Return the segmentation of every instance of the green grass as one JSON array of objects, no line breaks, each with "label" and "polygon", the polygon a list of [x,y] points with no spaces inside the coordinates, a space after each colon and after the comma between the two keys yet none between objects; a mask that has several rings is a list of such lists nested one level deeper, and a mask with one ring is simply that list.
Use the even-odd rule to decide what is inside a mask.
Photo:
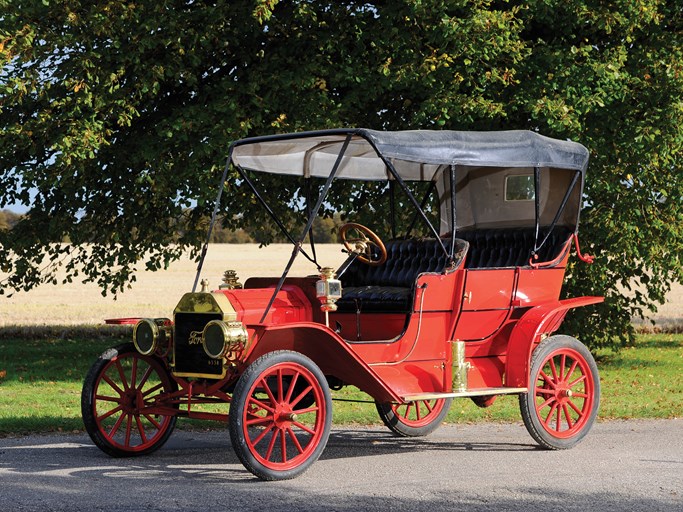
[{"label": "green grass", "polygon": [[[81,329],[70,332],[45,332],[42,337],[26,336],[4,332],[0,344],[0,435],[24,434],[30,432],[65,431],[83,431],[80,414],[80,396],[82,381],[88,369],[102,351],[127,339],[127,332],[92,330],[86,337]],[[602,386],[600,419],[633,418],[670,418],[683,416],[683,335],[677,334],[639,335],[637,345],[617,353],[606,352],[597,354]],[[461,422],[494,421],[504,422],[521,420],[516,396],[501,396],[491,407],[484,409],[478,408],[468,399],[455,400],[446,421],[450,423]],[[338,401],[334,404],[334,424],[380,424],[379,419],[373,403],[354,403]],[[345,388],[332,394],[334,398],[370,400],[368,396],[353,388]],[[179,427],[206,426],[206,422],[199,423],[182,419]]]}]

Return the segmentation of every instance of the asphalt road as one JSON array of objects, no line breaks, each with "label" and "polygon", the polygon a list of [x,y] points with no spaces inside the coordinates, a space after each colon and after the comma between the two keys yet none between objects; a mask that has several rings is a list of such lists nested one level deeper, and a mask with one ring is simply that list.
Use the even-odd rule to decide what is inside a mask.
[{"label": "asphalt road", "polygon": [[178,511],[237,510],[284,511],[296,510],[357,511],[377,510],[436,511],[444,510],[597,511],[683,511],[683,420],[600,422],[582,443],[570,451],[556,452],[537,449],[521,424],[445,426],[425,439],[400,439],[381,428],[335,429],[320,460],[298,479],[281,482],[260,482],[243,468],[232,451],[227,432],[176,431],[165,446],[151,456],[115,460],[98,451],[84,434],[38,436],[0,439],[0,508],[9,511],[107,511],[168,510]]}]

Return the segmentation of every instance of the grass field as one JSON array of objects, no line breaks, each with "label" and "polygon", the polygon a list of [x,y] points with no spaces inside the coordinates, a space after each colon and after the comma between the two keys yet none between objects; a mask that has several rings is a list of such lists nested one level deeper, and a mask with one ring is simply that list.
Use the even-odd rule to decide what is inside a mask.
[{"label": "grass field", "polygon": [[[80,410],[80,395],[83,378],[99,353],[111,346],[128,340],[117,338],[110,333],[105,336],[95,334],[90,338],[51,337],[40,339],[0,339],[0,435],[14,435],[38,431],[79,431],[83,429]],[[597,354],[602,386],[601,419],[655,418],[671,418],[683,416],[683,335],[660,335],[642,335],[637,348],[627,348],[617,354]],[[456,399],[447,418],[447,422],[508,421],[521,421],[517,399],[513,396],[502,396],[490,408],[479,409],[468,399]],[[379,418],[373,403],[353,403],[338,401],[333,406],[334,424],[380,424]],[[345,388],[332,394],[335,398],[370,401],[369,397],[354,388]],[[205,428],[208,424],[181,419],[181,426]]]}]

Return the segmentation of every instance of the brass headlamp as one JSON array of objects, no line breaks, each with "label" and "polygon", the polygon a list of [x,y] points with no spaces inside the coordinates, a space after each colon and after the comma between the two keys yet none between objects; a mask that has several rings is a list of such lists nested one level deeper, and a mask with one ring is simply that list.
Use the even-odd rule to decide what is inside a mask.
[{"label": "brass headlamp", "polygon": [[241,322],[235,321],[226,322],[221,320],[212,320],[206,324],[202,333],[202,343],[205,353],[210,357],[214,359],[220,359],[226,356],[232,352],[242,352],[246,346],[248,338],[248,334],[246,328]]},{"label": "brass headlamp", "polygon": [[134,326],[133,333],[133,342],[137,351],[143,355],[150,355],[155,352],[160,345],[170,339],[172,335],[172,323],[170,319],[163,318],[153,319],[146,318],[141,320]]}]

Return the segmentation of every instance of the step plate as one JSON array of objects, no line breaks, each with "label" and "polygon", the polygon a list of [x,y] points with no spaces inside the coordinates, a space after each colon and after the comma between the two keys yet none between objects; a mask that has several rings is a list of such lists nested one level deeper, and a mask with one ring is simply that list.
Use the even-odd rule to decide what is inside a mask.
[{"label": "step plate", "polygon": [[406,402],[411,402],[421,400],[427,400],[447,398],[464,397],[489,396],[494,395],[502,395],[526,393],[528,392],[528,388],[518,388],[502,387],[500,388],[487,388],[471,389],[462,392],[440,393],[423,393],[403,396],[402,399]]}]

